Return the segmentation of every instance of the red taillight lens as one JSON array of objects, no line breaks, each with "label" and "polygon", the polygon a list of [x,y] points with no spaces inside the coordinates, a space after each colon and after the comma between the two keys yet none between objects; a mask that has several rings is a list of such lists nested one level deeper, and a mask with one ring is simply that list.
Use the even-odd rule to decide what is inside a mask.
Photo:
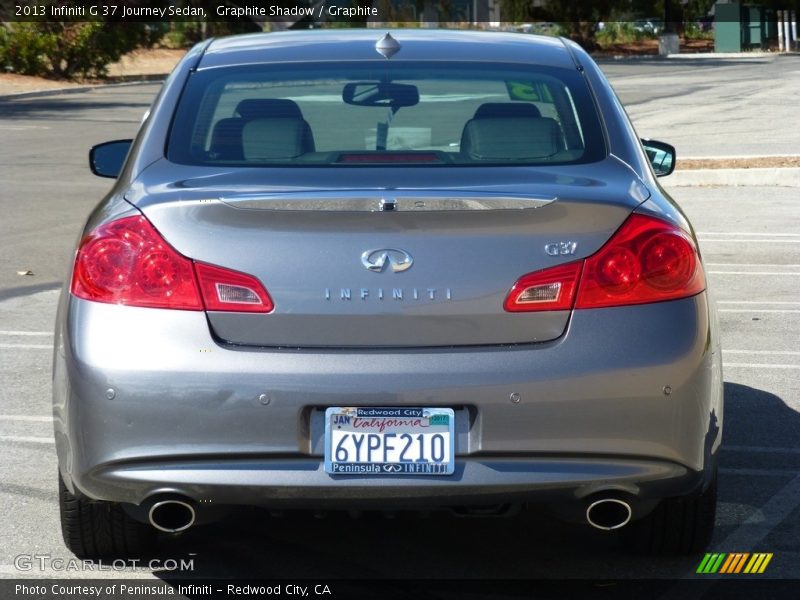
[{"label": "red taillight lens", "polygon": [[633,214],[598,252],[586,259],[575,305],[575,309],[606,307],[656,302],[684,298],[697,294],[705,289],[705,278],[694,241],[681,229],[660,219],[644,215]]},{"label": "red taillight lens", "polygon": [[570,310],[573,305],[576,290],[582,268],[583,260],[524,275],[515,283],[506,299],[504,306],[506,311],[513,312],[525,312],[563,310]]},{"label": "red taillight lens", "polygon": [[599,251],[586,259],[527,274],[515,283],[505,302],[505,311],[518,312],[562,310],[577,309],[607,307],[656,302],[693,296],[705,289],[705,278],[694,241],[681,229],[658,218],[636,214],[631,216]]},{"label": "red taillight lens", "polygon": [[92,301],[142,307],[190,310],[213,310],[237,312],[270,312],[275,307],[262,284],[254,277],[217,266],[193,262],[179,253],[166,242],[144,216],[125,217],[102,225],[85,237],[78,250],[71,285],[71,292],[77,297]]},{"label": "red taillight lens", "polygon": [[274,307],[271,298],[258,279],[252,276],[212,265],[196,262],[195,266],[207,310],[218,311],[252,312],[265,313],[272,311]]},{"label": "red taillight lens", "polygon": [[146,307],[191,310],[203,310],[203,305],[195,278],[192,262],[169,246],[147,220],[142,215],[124,218],[101,225],[84,238],[78,251],[71,284],[71,291],[75,296],[92,301]]}]

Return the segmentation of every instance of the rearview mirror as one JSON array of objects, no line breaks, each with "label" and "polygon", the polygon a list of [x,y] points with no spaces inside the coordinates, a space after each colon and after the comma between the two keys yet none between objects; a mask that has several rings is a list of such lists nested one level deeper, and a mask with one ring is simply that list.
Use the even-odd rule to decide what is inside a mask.
[{"label": "rearview mirror", "polygon": [[344,103],[360,106],[385,107],[396,110],[402,107],[410,107],[419,103],[419,92],[417,87],[413,85],[385,82],[355,82],[344,85],[342,96]]},{"label": "rearview mirror", "polygon": [[121,171],[133,140],[127,139],[125,140],[115,140],[99,144],[91,148],[89,155],[89,165],[92,173],[100,177],[117,178]]},{"label": "rearview mirror", "polygon": [[655,140],[640,140],[651,164],[656,176],[661,177],[671,174],[675,170],[676,154],[676,150],[672,145]]}]

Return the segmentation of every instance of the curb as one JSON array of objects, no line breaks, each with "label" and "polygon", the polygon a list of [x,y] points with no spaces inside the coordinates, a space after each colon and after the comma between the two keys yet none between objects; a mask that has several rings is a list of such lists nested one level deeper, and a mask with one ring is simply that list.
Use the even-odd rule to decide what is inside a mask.
[{"label": "curb", "polygon": [[668,62],[672,61],[676,62],[689,61],[707,61],[712,60],[727,61],[744,60],[763,61],[766,59],[774,59],[780,56],[787,56],[796,55],[797,53],[760,52],[744,53],[722,53],[708,52],[706,53],[684,53],[672,54],[664,56],[656,54],[640,55],[605,54],[593,54],[592,57],[598,64],[603,63],[623,63],[627,62],[634,63],[644,61]]},{"label": "curb", "polygon": [[775,187],[800,187],[800,167],[789,167],[785,168],[716,169],[678,170],[663,180],[666,187],[712,186],[743,187],[758,187],[762,186]]},{"label": "curb", "polygon": [[762,51],[754,51],[750,52],[718,52],[702,53],[698,52],[692,53],[682,53],[670,54],[667,58],[671,60],[689,60],[696,59],[700,60],[707,59],[754,59],[775,58],[784,55],[793,53]]},{"label": "curb", "polygon": [[161,82],[169,75],[166,74],[145,75],[131,81],[127,81],[61,88],[54,88],[50,89],[15,93],[0,94],[0,100],[5,100],[42,97],[73,94],[84,93],[99,89],[133,86],[144,85]]}]

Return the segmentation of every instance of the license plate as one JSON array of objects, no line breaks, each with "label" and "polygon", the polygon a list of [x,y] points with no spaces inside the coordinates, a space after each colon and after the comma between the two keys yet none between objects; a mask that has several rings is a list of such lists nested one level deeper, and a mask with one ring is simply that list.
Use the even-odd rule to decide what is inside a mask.
[{"label": "license plate", "polygon": [[450,475],[454,473],[455,436],[454,411],[448,408],[429,408],[329,407],[325,415],[325,469],[328,474],[375,475]]}]

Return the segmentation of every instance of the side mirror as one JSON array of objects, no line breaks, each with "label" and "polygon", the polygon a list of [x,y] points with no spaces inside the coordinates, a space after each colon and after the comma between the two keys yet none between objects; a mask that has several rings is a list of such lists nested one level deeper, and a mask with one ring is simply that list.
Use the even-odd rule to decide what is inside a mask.
[{"label": "side mirror", "polygon": [[105,142],[92,147],[89,154],[89,165],[92,173],[97,176],[111,178],[117,178],[121,171],[133,140],[128,139]]},{"label": "side mirror", "polygon": [[676,150],[672,145],[655,140],[640,140],[651,164],[656,176],[661,177],[669,175],[674,171],[676,159]]}]

